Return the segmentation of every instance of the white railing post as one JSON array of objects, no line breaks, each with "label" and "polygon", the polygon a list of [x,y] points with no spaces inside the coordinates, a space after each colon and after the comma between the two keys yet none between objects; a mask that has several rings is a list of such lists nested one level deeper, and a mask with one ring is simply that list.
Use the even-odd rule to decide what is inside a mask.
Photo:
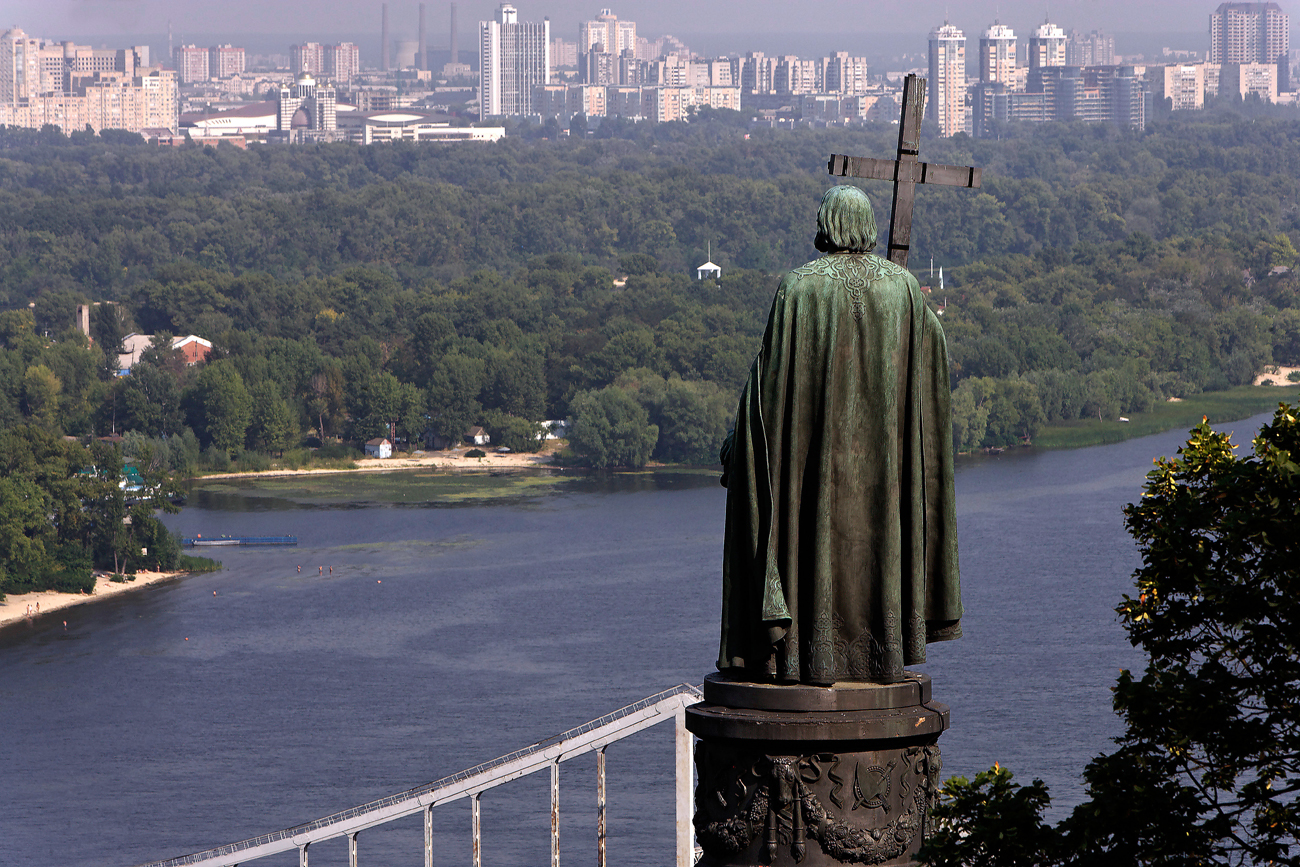
[{"label": "white railing post", "polygon": [[551,763],[551,867],[559,867],[559,759],[558,757]]},{"label": "white railing post", "polygon": [[480,799],[481,793],[476,793],[471,796],[472,853],[472,867],[481,867],[481,810]]},{"label": "white railing post", "polygon": [[433,867],[434,863],[433,844],[433,807],[431,804],[425,807],[423,815],[424,817],[424,860],[423,858],[424,867]]},{"label": "white railing post", "polygon": [[597,752],[597,770],[598,842],[598,867],[607,867],[606,841],[607,837],[606,775],[606,747],[602,746]]},{"label": "white railing post", "polygon": [[692,735],[685,727],[685,701],[681,701],[675,713],[675,747],[676,861],[677,867],[693,867],[694,837],[692,821],[694,788],[693,784]]},{"label": "white railing post", "polygon": [[608,745],[673,717],[675,724],[675,807],[677,864],[690,867],[694,856],[692,738],[684,727],[684,707],[700,697],[700,689],[684,684],[626,706],[614,712],[536,744],[430,783],[295,827],[176,859],[152,862],[141,867],[231,867],[274,854],[299,851],[299,867],[308,867],[308,848],[312,843],[347,836],[350,867],[358,867],[358,831],[424,813],[424,864],[433,867],[432,809],[470,796],[475,840],[474,867],[481,867],[481,825],[480,796],[483,791],[549,768],[551,773],[552,867],[559,866],[559,764],[589,752],[597,752],[598,779],[597,790],[599,867],[607,865],[607,797],[605,751]]}]

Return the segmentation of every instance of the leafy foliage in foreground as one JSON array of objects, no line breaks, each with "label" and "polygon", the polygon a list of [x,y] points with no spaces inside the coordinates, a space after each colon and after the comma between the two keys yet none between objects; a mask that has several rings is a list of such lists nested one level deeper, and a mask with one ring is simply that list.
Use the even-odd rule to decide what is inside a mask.
[{"label": "leafy foliage in foreground", "polygon": [[998,768],[967,781],[949,780],[938,814],[942,829],[926,852],[934,865],[1185,865],[1236,864],[1300,865],[1300,538],[1300,416],[1285,403],[1254,439],[1251,454],[1238,457],[1229,437],[1200,424],[1175,458],[1160,459],[1148,478],[1141,501],[1125,508],[1126,525],[1140,546],[1144,565],[1136,572],[1137,597],[1126,596],[1117,610],[1132,642],[1149,655],[1142,677],[1123,671],[1115,689],[1115,708],[1126,725],[1115,752],[1093,760],[1084,771],[1089,799],[1053,830],[1037,821],[1048,797],[1040,783],[1020,789]]}]

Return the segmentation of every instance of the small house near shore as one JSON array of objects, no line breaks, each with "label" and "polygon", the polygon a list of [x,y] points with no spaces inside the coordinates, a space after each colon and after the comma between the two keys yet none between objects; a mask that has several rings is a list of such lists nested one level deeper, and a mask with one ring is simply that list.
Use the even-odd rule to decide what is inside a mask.
[{"label": "small house near shore", "polygon": [[464,436],[465,441],[477,446],[481,446],[490,444],[490,437],[483,427],[475,425],[471,427]]},{"label": "small house near shore", "polygon": [[364,449],[366,457],[385,459],[392,457],[392,443],[386,438],[375,438],[365,442]]}]

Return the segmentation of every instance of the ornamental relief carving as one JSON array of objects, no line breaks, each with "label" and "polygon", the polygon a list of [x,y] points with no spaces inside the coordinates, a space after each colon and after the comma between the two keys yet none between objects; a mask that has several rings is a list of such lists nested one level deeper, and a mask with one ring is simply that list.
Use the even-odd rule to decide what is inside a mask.
[{"label": "ornamental relief carving", "polygon": [[918,746],[881,753],[821,753],[804,756],[772,756],[701,740],[695,752],[699,777],[694,822],[698,840],[705,854],[724,864],[762,839],[759,855],[770,864],[786,851],[797,864],[807,857],[811,839],[828,857],[845,864],[878,864],[907,853],[923,829],[925,816],[938,791],[941,760],[938,746]]}]

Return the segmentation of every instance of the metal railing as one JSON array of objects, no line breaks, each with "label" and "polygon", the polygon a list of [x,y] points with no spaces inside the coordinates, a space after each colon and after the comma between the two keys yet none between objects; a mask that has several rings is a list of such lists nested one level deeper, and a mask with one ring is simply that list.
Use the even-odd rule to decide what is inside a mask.
[{"label": "metal railing", "polygon": [[591,751],[597,751],[598,865],[605,867],[605,749],[609,744],[670,719],[675,720],[676,816],[676,867],[692,867],[693,858],[691,734],[684,728],[684,708],[702,699],[701,687],[681,684],[550,738],[448,777],[287,829],[168,860],[150,862],[138,867],[229,867],[277,853],[298,850],[300,867],[308,867],[308,846],[324,840],[347,836],[349,841],[349,864],[358,866],[358,836],[360,831],[424,811],[424,865],[433,867],[432,808],[467,797],[472,799],[473,866],[481,867],[479,794],[489,789],[547,768],[551,770],[551,807],[552,867],[559,866],[558,771],[559,763]]}]

